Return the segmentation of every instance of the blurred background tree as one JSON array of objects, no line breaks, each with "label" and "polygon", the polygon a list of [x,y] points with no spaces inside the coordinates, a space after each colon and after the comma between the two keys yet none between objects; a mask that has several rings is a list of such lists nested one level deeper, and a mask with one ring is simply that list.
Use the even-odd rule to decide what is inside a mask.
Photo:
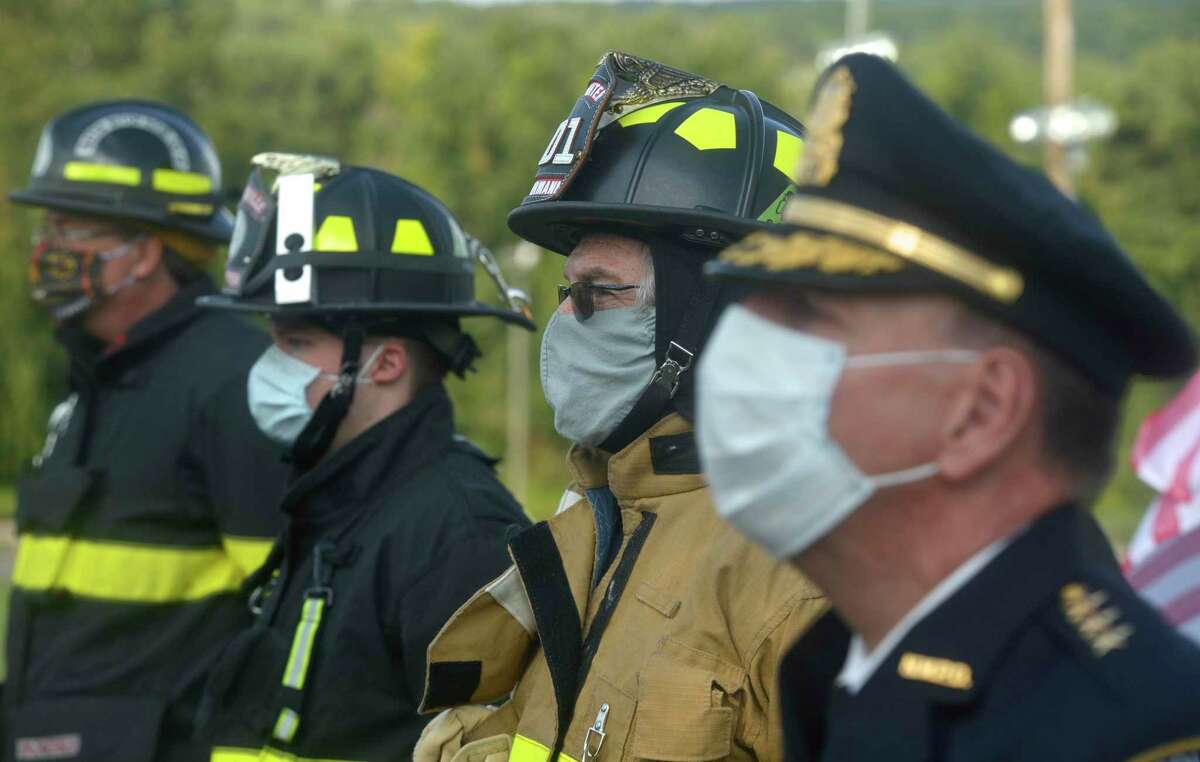
[{"label": "blurred background tree", "polygon": [[[0,0],[0,192],[25,182],[40,128],[53,114],[88,100],[135,96],[163,100],[187,111],[212,135],[223,156],[227,185],[236,190],[254,153],[268,149],[323,153],[397,172],[444,198],[470,230],[501,252],[516,243],[503,219],[526,191],[545,140],[575,100],[604,49],[622,48],[749,89],[802,116],[818,48],[842,35],[843,9],[839,2],[752,3],[708,6],[608,5],[530,5],[479,7],[397,0],[38,0]],[[1080,199],[1098,212],[1137,260],[1194,322],[1200,313],[1200,78],[1200,0],[1090,0],[1076,9],[1077,91],[1098,97],[1116,108],[1122,123],[1115,137],[1090,149],[1091,163],[1080,178]],[[889,30],[901,46],[900,63],[942,106],[1025,163],[1036,164],[1040,157],[1009,142],[1006,124],[1015,111],[1040,103],[1040,0],[893,0],[878,3],[873,26]],[[48,410],[63,392],[63,360],[53,343],[49,326],[25,295],[25,263],[35,214],[0,202],[0,359],[0,509],[11,504],[11,485],[42,441]],[[463,431],[493,453],[504,454],[506,364],[503,328],[482,322],[474,330],[488,354],[468,383],[450,381]],[[1149,496],[1124,465],[1136,422],[1173,391],[1156,384],[1133,389],[1122,442],[1122,470],[1100,502],[1100,516],[1115,542],[1126,541]],[[525,498],[529,513],[541,517],[553,509],[566,477],[560,441],[536,380],[523,392],[531,398],[531,478]],[[562,260],[546,253],[529,279],[541,326],[554,306]],[[537,352],[520,360],[537,380]],[[485,280],[479,293],[493,297]]]}]

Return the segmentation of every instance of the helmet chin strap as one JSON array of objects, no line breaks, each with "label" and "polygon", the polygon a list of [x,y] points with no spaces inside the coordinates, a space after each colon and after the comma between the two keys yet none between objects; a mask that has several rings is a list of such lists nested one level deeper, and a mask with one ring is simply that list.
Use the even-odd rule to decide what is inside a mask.
[{"label": "helmet chin strap", "polygon": [[342,329],[343,349],[341,365],[335,385],[321,400],[308,423],[300,433],[287,454],[287,460],[303,470],[311,469],[328,450],[353,401],[360,367],[360,355],[365,335],[363,327],[357,322],[350,322]]}]

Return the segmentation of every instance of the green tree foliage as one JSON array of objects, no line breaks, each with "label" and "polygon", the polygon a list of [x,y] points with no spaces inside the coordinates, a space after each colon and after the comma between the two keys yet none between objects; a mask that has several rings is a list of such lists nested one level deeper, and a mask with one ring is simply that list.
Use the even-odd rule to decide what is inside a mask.
[{"label": "green tree foliage", "polygon": [[[537,156],[604,49],[622,48],[749,89],[800,115],[816,73],[812,62],[819,48],[842,33],[842,7],[833,2],[745,4],[695,7],[551,5],[482,8],[380,0],[108,0],[0,0],[0,191],[23,184],[41,124],[58,111],[88,100],[129,96],[157,98],[187,110],[212,134],[221,152],[231,190],[245,177],[249,157],[263,149],[317,152],[388,169],[423,185],[446,200],[472,231],[501,253],[516,244],[503,219],[529,188]],[[1081,176],[1081,200],[1096,210],[1152,277],[1193,320],[1200,318],[1200,220],[1200,0],[1091,0],[1077,5],[1078,89],[1116,107],[1122,124],[1115,138],[1090,150],[1090,163]],[[1011,114],[1040,102],[1040,8],[1038,0],[896,0],[877,4],[875,24],[896,34],[905,68],[950,112],[1023,161],[1037,163],[1038,154],[1019,150],[1006,137]],[[46,413],[62,391],[63,362],[44,319],[24,297],[24,268],[34,213],[0,203],[0,301],[5,319],[0,324],[0,484],[11,483],[41,441]],[[467,383],[451,382],[463,430],[494,453],[504,449],[506,363],[504,327],[482,320],[472,327],[487,355]],[[526,357],[533,431],[528,509],[537,516],[551,511],[565,480],[564,444],[556,435],[537,380],[537,351]],[[1124,467],[1101,501],[1101,514],[1114,538],[1127,538],[1149,495]],[[527,279],[541,325],[555,305],[554,284],[561,280],[561,258],[546,253]],[[1123,457],[1140,418],[1170,395],[1171,388],[1147,385],[1134,388],[1123,436]],[[480,296],[495,299],[489,283],[481,277]]]}]

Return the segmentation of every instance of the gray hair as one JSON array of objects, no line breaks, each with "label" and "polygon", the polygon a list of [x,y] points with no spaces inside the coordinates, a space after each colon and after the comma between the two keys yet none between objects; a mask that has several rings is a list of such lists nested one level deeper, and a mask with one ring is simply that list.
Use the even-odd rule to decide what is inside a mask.
[{"label": "gray hair", "polygon": [[636,290],[636,297],[635,306],[643,308],[650,307],[655,304],[655,292],[656,286],[653,259],[649,245],[642,241],[640,250],[643,260],[643,273]]}]

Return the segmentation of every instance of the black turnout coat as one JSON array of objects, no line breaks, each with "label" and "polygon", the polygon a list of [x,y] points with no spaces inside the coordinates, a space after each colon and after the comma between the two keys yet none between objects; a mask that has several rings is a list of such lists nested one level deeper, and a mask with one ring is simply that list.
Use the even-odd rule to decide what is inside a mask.
[{"label": "black turnout coat", "polygon": [[452,405],[441,384],[426,387],[409,404],[325,458],[293,483],[282,503],[291,523],[259,577],[254,603],[260,612],[253,627],[232,643],[214,671],[200,721],[213,745],[213,762],[255,761],[266,746],[266,756],[385,762],[408,758],[428,718],[416,714],[425,685],[426,647],[452,613],[480,587],[509,567],[505,538],[511,528],[529,526],[523,511],[493,473],[494,462],[454,432]]}]

